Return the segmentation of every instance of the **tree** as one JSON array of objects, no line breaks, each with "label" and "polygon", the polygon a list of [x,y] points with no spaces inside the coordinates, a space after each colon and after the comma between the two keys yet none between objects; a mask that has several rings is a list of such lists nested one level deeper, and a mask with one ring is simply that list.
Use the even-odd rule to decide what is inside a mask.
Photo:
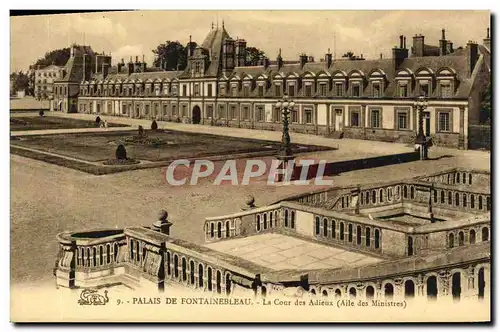
[{"label": "tree", "polygon": [[480,121],[482,123],[487,123],[491,118],[491,82],[490,82],[487,87],[487,88],[484,92],[482,98],[481,106]]},{"label": "tree", "polygon": [[34,64],[34,66],[35,70],[39,65],[41,68],[46,67],[51,65],[62,66],[66,65],[66,64],[70,57],[70,48],[64,48],[62,49],[57,49],[47,52],[43,58],[39,58]]},{"label": "tree", "polygon": [[247,47],[246,50],[246,65],[251,66],[255,66],[259,65],[259,62],[262,56],[265,56],[265,53],[261,50],[255,47]]},{"label": "tree", "polygon": [[151,125],[151,129],[156,131],[157,129],[158,131],[158,125],[156,121],[154,120],[153,120]]},{"label": "tree", "polygon": [[159,45],[156,49],[151,51],[155,54],[155,60],[153,64],[155,67],[159,67],[168,70],[183,70],[187,65],[187,50],[190,45],[193,49],[198,45],[194,42],[188,43],[185,47],[177,41],[167,41]]},{"label": "tree", "polygon": [[28,89],[29,85],[29,78],[27,74],[22,72],[23,71],[20,71],[16,73],[15,72],[10,74],[10,79],[12,83],[11,88],[12,86],[12,93],[16,93],[18,91],[25,91]]}]

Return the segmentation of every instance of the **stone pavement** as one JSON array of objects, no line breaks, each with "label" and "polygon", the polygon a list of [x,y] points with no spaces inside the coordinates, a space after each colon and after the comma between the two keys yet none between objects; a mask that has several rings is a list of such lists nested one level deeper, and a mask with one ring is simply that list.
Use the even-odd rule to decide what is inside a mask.
[{"label": "stone pavement", "polygon": [[252,262],[275,270],[294,269],[304,270],[313,269],[351,267],[376,263],[382,261],[381,259],[359,253],[346,250],[317,243],[310,242],[293,237],[280,234],[269,233],[238,239],[227,240],[206,245],[205,247],[245,259]]}]

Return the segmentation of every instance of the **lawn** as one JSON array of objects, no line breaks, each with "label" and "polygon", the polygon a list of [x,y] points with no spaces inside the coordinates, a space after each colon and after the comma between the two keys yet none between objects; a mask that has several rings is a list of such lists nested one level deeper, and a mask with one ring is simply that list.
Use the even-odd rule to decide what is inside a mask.
[{"label": "lawn", "polygon": [[[53,117],[48,117],[34,116],[32,117],[10,117],[10,130],[13,131],[36,130],[53,129],[87,128],[95,128],[96,126],[95,122],[91,121],[67,118]],[[126,127],[126,125],[108,123],[108,127]]]},{"label": "lawn", "polygon": [[[152,141],[160,142],[160,144],[129,142],[133,137],[139,135],[137,131],[106,132],[94,133],[45,135],[27,136],[11,140],[12,146],[20,146],[93,162],[99,162],[114,159],[116,149],[119,144],[124,144],[126,148],[128,157],[139,160],[152,162],[205,157],[212,157],[224,155],[249,154],[257,153],[267,155],[275,154],[280,146],[278,142],[203,134],[166,130],[155,131],[147,130],[146,135]],[[331,148],[315,146],[292,144],[293,153],[326,150]]]}]

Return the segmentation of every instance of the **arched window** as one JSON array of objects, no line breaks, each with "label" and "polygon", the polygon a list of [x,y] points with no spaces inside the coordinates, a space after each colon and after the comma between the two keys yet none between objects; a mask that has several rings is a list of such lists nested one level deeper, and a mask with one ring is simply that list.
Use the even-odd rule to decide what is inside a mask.
[{"label": "arched window", "polygon": [[119,248],[118,244],[116,243],[115,242],[113,246],[114,248],[114,261],[117,262],[118,262]]},{"label": "arched window", "polygon": [[175,253],[174,256],[174,277],[177,279],[179,276],[179,269],[178,271],[179,267],[178,257]]},{"label": "arched window", "polygon": [[462,203],[463,207],[467,207],[467,195],[465,192],[462,197],[462,201],[463,201]]},{"label": "arched window", "polygon": [[260,220],[261,218],[259,214],[257,214],[256,229],[258,231],[262,230],[261,229],[261,225]]},{"label": "arched window", "polygon": [[97,256],[96,258],[97,254],[97,250],[96,247],[93,247],[93,251],[92,249],[93,255],[93,266],[96,266],[97,264],[97,258],[96,260]]},{"label": "arched window", "polygon": [[315,219],[315,234],[318,236],[320,233],[320,219],[321,218],[317,217]]},{"label": "arched window", "polygon": [[216,235],[213,233],[215,233],[214,231],[215,227],[214,223],[211,223],[210,226],[210,237],[212,238]]},{"label": "arched window", "polygon": [[366,287],[366,297],[369,301],[370,300],[374,298],[375,291],[373,286],[370,285]]},{"label": "arched window", "polygon": [[452,205],[452,195],[451,191],[448,191],[448,205]]},{"label": "arched window", "polygon": [[231,276],[228,272],[226,275],[225,282],[226,295],[230,295],[232,286],[231,281]]},{"label": "arched window", "polygon": [[353,240],[353,226],[350,222],[348,225],[348,242],[352,242]]},{"label": "arched window", "polygon": [[478,206],[479,210],[482,210],[483,208],[483,196],[478,196]]},{"label": "arched window", "polygon": [[445,194],[443,190],[440,191],[440,195],[441,203],[444,204],[445,202]]},{"label": "arched window", "polygon": [[459,246],[463,246],[465,241],[465,239],[464,232],[460,231],[458,235],[458,244]]},{"label": "arched window", "polygon": [[483,227],[482,230],[482,241],[489,241],[489,229],[487,227]]},{"label": "arched window", "polygon": [[469,174],[469,184],[472,184],[472,174]]},{"label": "arched window", "polygon": [[316,290],[315,289],[311,289],[311,294],[314,296],[316,296]]},{"label": "arched window", "polygon": [[169,251],[167,251],[166,258],[167,271],[167,275],[171,275],[171,255]]},{"label": "arched window", "polygon": [[357,245],[361,245],[361,240],[362,236],[361,232],[362,232],[361,226],[358,225],[356,229],[356,241]]},{"label": "arched window", "polygon": [[268,225],[267,224],[267,213],[264,213],[263,216],[263,229],[266,230]]},{"label": "arched window", "polygon": [[183,256],[181,261],[182,263],[182,281],[186,281],[187,279],[187,264],[185,256],[184,258]]},{"label": "arched window", "polygon": [[403,198],[407,198],[408,196],[408,189],[406,185],[404,185],[403,188]]},{"label": "arched window", "polygon": [[331,221],[331,232],[332,238],[336,239],[336,222],[333,218]]},{"label": "arched window", "polygon": [[195,265],[193,260],[190,260],[190,284],[193,285],[195,284]]},{"label": "arched window", "polygon": [[99,264],[102,266],[104,263],[104,256],[103,247],[101,244],[99,247]]},{"label": "arched window", "polygon": [[411,280],[406,280],[404,284],[405,292],[405,298],[413,298],[415,295],[415,285],[413,281]]},{"label": "arched window", "polygon": [[390,188],[387,188],[387,197],[388,201],[392,201],[393,190],[392,187],[388,187]]},{"label": "arched window", "polygon": [[466,182],[466,173],[462,173],[462,183],[465,184]]},{"label": "arched window", "polygon": [[226,238],[229,238],[230,236],[230,222],[228,219],[225,224]]},{"label": "arched window", "polygon": [[210,291],[214,290],[213,289],[213,283],[212,272],[212,268],[210,267],[208,267],[207,272],[207,289]]},{"label": "arched window", "polygon": [[270,212],[269,217],[269,227],[272,228],[273,226],[273,212]]},{"label": "arched window", "polygon": [[474,229],[471,229],[469,233],[469,240],[470,244],[475,244],[476,240],[476,233]]},{"label": "arched window", "polygon": [[414,252],[413,251],[413,237],[409,236],[408,237],[408,256],[413,256]]},{"label": "arched window", "polygon": [[411,199],[415,199],[415,190],[413,186],[410,186],[410,197]]},{"label": "arched window", "polygon": [[490,211],[491,209],[491,198],[492,197],[488,196],[486,198],[486,207],[487,211]]},{"label": "arched window", "polygon": [[470,206],[473,210],[475,207],[475,195],[471,194],[470,197]]},{"label": "arched window", "polygon": [[328,293],[327,290],[323,290],[322,294],[324,297],[328,297]]},{"label": "arched window", "polygon": [[460,182],[460,173],[456,173],[455,176],[455,183],[459,184]]},{"label": "arched window", "polygon": [[379,191],[379,202],[382,203],[384,202],[383,194],[383,190],[382,187]]},{"label": "arched window", "polygon": [[326,237],[328,236],[328,222],[327,218],[324,218],[323,221],[323,236]]},{"label": "arched window", "polygon": [[111,263],[111,246],[108,242],[108,244],[106,244],[106,263],[109,264]]},{"label": "arched window", "polygon": [[353,298],[356,298],[357,293],[355,288],[353,287],[352,286],[349,290],[349,296]]},{"label": "arched window", "polygon": [[365,243],[366,247],[370,247],[371,245],[371,238],[370,240],[371,233],[370,235],[371,230],[368,226],[365,230]]},{"label": "arched window", "polygon": [[379,249],[380,245],[380,233],[379,229],[375,229],[374,236],[374,243],[375,249]]},{"label": "arched window", "polygon": [[288,227],[289,223],[288,218],[288,211],[286,208],[284,214],[284,219],[285,227]]},{"label": "arched window", "polygon": [[460,196],[458,192],[456,193],[455,194],[455,206],[459,206],[460,200]]},{"label": "arched window", "polygon": [[341,297],[342,295],[341,291],[340,289],[336,289],[334,293],[335,294],[335,298],[337,299]]},{"label": "arched window", "polygon": [[384,295],[385,299],[392,299],[394,295],[394,286],[390,283],[386,283],[384,287]]},{"label": "arched window", "polygon": [[457,272],[452,275],[452,296],[455,301],[456,301],[460,300],[461,292],[461,273],[459,272]]},{"label": "arched window", "polygon": [[374,189],[372,192],[372,204],[376,204],[376,192]]},{"label": "arched window", "polygon": [[448,246],[449,248],[453,248],[454,246],[454,235],[453,233],[449,233],[448,238]]},{"label": "arched window", "polygon": [[485,270],[484,268],[480,268],[478,272],[478,297],[479,299],[483,299],[485,294],[485,288],[486,284],[485,279]]},{"label": "arched window", "polygon": [[434,299],[437,297],[438,293],[437,280],[436,276],[431,276],[427,278],[426,284],[427,298],[430,299]]},{"label": "arched window", "polygon": [[217,269],[216,276],[216,292],[219,294],[223,293],[222,292],[222,275],[220,271],[218,270]]},{"label": "arched window", "polygon": [[198,286],[201,288],[203,288],[204,284],[204,269],[202,264],[200,263],[198,267]]},{"label": "arched window", "polygon": [[294,229],[295,229],[295,211],[291,211],[291,228]]},{"label": "arched window", "polygon": [[220,238],[222,237],[222,223],[220,222],[218,222],[217,227],[217,237]]},{"label": "arched window", "polygon": [[344,231],[344,225],[343,221],[340,221],[339,226],[339,236],[340,240],[342,240],[343,241],[345,236]]},{"label": "arched window", "polygon": [[435,190],[433,190],[433,195],[434,203],[437,203],[438,199],[437,195],[437,191]]}]

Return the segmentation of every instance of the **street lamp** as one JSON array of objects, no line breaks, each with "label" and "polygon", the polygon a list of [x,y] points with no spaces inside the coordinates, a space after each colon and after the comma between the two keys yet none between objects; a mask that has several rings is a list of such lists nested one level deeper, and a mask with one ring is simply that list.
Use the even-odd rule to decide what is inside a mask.
[{"label": "street lamp", "polygon": [[[295,104],[293,100],[289,100],[287,95],[285,94],[282,100],[277,101],[275,106],[281,111],[283,125],[282,132],[282,137],[280,150],[278,154],[278,158],[281,162],[281,168],[283,171],[285,173],[287,169],[287,165],[288,161],[295,159],[292,154],[291,147],[291,141],[289,133],[289,119],[290,111],[294,106]],[[283,177],[286,174],[281,174],[278,177],[278,181],[282,181]]]},{"label": "street lamp", "polygon": [[421,94],[414,103],[414,107],[418,112],[418,132],[416,138],[415,145],[418,146],[420,153],[420,159],[423,160],[427,159],[428,143],[424,134],[423,124],[424,116],[423,111],[427,109],[428,103],[426,96],[423,94]]}]

